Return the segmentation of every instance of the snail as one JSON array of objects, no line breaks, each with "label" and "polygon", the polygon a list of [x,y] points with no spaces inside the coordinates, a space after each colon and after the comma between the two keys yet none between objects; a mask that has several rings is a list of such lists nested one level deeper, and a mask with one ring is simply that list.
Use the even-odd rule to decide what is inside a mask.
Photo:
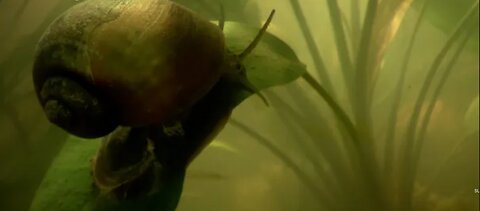
[{"label": "snail", "polygon": [[106,136],[97,154],[91,161],[92,166],[91,171],[95,186],[94,192],[97,197],[94,210],[174,210],[178,203],[182,191],[186,168],[171,169],[166,166],[157,160],[152,150],[152,139],[149,139],[151,128],[147,127],[134,128],[130,127],[119,127],[110,134]]},{"label": "snail", "polygon": [[[118,209],[130,206],[129,202],[133,202],[134,210],[174,210],[178,204],[182,191],[186,170],[191,161],[202,151],[226,124],[236,103],[226,99],[243,87],[242,82],[233,80],[228,77],[222,77],[219,81],[206,96],[193,106],[188,115],[173,124],[163,124],[140,128],[120,127],[106,137],[91,164],[92,168],[92,174],[95,184],[102,196],[111,200],[103,201],[96,206]],[[138,208],[139,203],[144,207]]]},{"label": "snail", "polygon": [[[135,210],[174,210],[178,203],[182,192],[186,169],[190,163],[212,140],[221,130],[225,125],[237,102],[228,100],[230,96],[242,89],[244,85],[241,80],[228,77],[222,77],[205,97],[195,104],[187,115],[172,124],[162,124],[139,128],[119,127],[106,137],[91,164],[93,177],[96,186],[101,194],[114,202],[101,201],[106,204],[97,205],[116,209],[128,205],[119,202],[131,201],[138,202],[133,204]],[[142,204],[146,208],[138,208],[138,204]]]},{"label": "snail", "polygon": [[169,1],[159,0],[145,0],[141,1],[125,0],[118,1],[108,0],[90,0],[75,5],[52,23],[39,41],[33,69],[34,86],[40,102],[49,120],[71,133],[80,137],[91,138],[103,136],[109,133],[119,125],[132,126],[143,126],[156,122],[167,121],[178,117],[209,91],[225,71],[222,67],[225,51],[223,33],[217,26],[184,7]]},{"label": "snail", "polygon": [[[238,55],[226,48],[223,32],[224,20],[219,21],[218,26],[182,6],[168,0],[87,0],[72,7],[54,21],[43,35],[38,44],[33,67],[33,81],[37,97],[48,119],[71,134],[86,138],[106,137],[92,163],[92,170],[96,185],[102,191],[118,199],[124,199],[151,194],[176,193],[168,206],[175,206],[183,184],[183,179],[187,166],[221,129],[226,123],[236,103],[228,101],[229,96],[245,91],[258,94],[267,104],[265,99],[247,79],[242,61],[257,45],[273,17],[273,11],[253,41]],[[178,184],[175,186],[163,186],[160,184]],[[169,188],[176,191],[164,191]]]},{"label": "snail", "polygon": [[53,123],[74,135],[85,138],[94,138],[107,135],[119,126],[140,127],[161,122],[168,122],[184,116],[192,106],[208,93],[222,76],[241,77],[245,89],[257,92],[244,76],[240,76],[241,61],[255,46],[258,39],[240,55],[233,55],[225,48],[224,37],[221,28],[182,6],[168,0],[88,0],[72,7],[54,21],[43,35],[38,44],[33,69],[34,87],[39,101],[48,119]]}]

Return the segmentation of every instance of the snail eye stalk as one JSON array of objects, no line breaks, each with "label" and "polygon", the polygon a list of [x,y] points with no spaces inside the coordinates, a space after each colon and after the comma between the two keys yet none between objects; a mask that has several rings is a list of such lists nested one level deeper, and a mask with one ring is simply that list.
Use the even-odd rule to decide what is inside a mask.
[{"label": "snail eye stalk", "polygon": [[238,56],[241,62],[246,56],[251,53],[251,52],[257,45],[266,31],[269,25],[272,20],[275,13],[275,10],[272,10],[267,20],[258,33],[255,38],[243,52]]},{"label": "snail eye stalk", "polygon": [[246,77],[241,77],[240,80],[241,83],[246,90],[257,95],[257,96],[261,98],[261,99],[265,104],[268,108],[269,106],[269,105],[268,101],[264,95],[260,92],[259,91]]},{"label": "snail eye stalk", "polygon": [[222,3],[219,4],[220,10],[220,17],[218,25],[221,30],[223,31],[225,22],[225,14],[224,7]]},{"label": "snail eye stalk", "polygon": [[[272,10],[268,18],[258,33],[255,38],[243,52],[238,55],[238,57],[239,61],[243,61],[253,50],[258,44],[262,38],[272,20],[276,10]],[[259,96],[265,104],[266,106],[270,106],[265,96],[259,92],[257,88],[250,82],[249,82],[247,78],[242,77],[240,81],[244,88],[249,91]]]}]

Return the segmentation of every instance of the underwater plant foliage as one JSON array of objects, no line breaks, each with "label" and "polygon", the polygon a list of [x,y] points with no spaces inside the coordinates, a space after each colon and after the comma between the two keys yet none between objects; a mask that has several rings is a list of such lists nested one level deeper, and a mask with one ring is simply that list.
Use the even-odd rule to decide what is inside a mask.
[{"label": "underwater plant foliage", "polygon": [[[290,47],[309,72],[302,80],[261,91],[271,104],[267,108],[259,98],[253,95],[235,109],[231,120],[213,143],[195,159],[187,171],[182,195],[177,210],[286,210],[475,210],[479,209],[478,196],[473,189],[479,188],[478,133],[478,0],[449,1],[423,0],[343,0],[335,1],[293,0],[245,1],[223,0],[227,20],[259,26],[272,8],[277,11],[268,31]],[[0,210],[28,210],[37,188],[62,154],[58,154],[66,140],[71,145],[81,144],[47,122],[34,96],[30,73],[35,44],[49,23],[64,10],[79,2],[54,0],[44,1],[23,1],[1,0],[0,8]],[[212,20],[218,19],[218,0],[181,0],[177,1]],[[93,150],[96,144],[92,142],[81,146]],[[78,198],[78,205],[86,199]],[[82,163],[84,169],[90,163]]]}]

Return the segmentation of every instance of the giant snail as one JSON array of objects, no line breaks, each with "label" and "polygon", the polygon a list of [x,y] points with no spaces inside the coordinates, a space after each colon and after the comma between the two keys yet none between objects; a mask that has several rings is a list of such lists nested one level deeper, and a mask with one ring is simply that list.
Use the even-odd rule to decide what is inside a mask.
[{"label": "giant snail", "polygon": [[101,137],[111,132],[119,125],[125,126],[140,127],[158,123],[173,121],[185,115],[193,105],[206,95],[222,77],[235,77],[243,82],[245,88],[254,91],[255,89],[242,74],[242,60],[255,46],[258,39],[241,55],[233,55],[225,47],[222,29],[188,9],[171,1],[161,0],[88,0],[74,6],[54,21],[47,30],[38,44],[33,70],[34,86],[39,100],[49,120],[70,133],[85,138]]},{"label": "giant snail", "polygon": [[164,204],[166,210],[175,208],[181,191],[186,167],[199,152],[207,145],[226,123],[235,105],[224,100],[239,90],[244,90],[258,94],[266,102],[264,98],[247,79],[242,61],[257,45],[273,17],[274,9],[250,45],[239,55],[234,54],[226,48],[223,34],[224,18],[222,17],[217,26],[181,5],[165,0],[88,0],[72,7],[54,21],[39,41],[33,69],[34,88],[48,120],[72,134],[86,139],[108,135],[92,163],[92,172],[97,186],[103,192],[117,199],[125,199],[157,193],[170,192]]}]

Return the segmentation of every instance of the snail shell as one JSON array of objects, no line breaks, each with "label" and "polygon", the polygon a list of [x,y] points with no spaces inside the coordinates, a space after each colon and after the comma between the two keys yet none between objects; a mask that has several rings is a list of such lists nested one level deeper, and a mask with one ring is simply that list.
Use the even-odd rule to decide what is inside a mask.
[{"label": "snail shell", "polygon": [[147,149],[148,145],[147,134],[147,130],[143,128],[131,128],[119,127],[103,140],[99,150],[92,162],[92,173],[96,185],[100,190],[102,194],[115,199],[125,199],[147,194],[154,181],[154,175],[158,172],[160,167],[155,164],[154,157]]},{"label": "snail shell", "polygon": [[[39,42],[33,70],[34,83],[37,95],[50,120],[71,133],[83,137],[96,137],[108,134],[118,125],[138,127],[178,118],[208,92],[218,80],[224,71],[222,67],[225,49],[222,31],[215,25],[184,7],[170,1],[160,0],[88,0],[73,7],[52,23]],[[70,94],[63,91],[50,91],[60,89],[64,86],[73,87]],[[76,97],[90,97],[94,99],[80,100]],[[80,104],[85,101],[91,104]],[[56,83],[50,82],[54,78]]]},{"label": "snail shell", "polygon": [[92,162],[92,173],[96,187],[98,188],[101,198],[105,197],[108,200],[102,200],[96,205],[99,210],[132,210],[125,207],[132,205],[137,210],[174,210],[177,205],[181,195],[186,168],[172,168],[158,161],[154,154],[152,147],[152,141],[148,138],[151,132],[149,127],[138,128],[122,127],[118,127],[115,131],[110,134],[103,140],[100,148]]}]

